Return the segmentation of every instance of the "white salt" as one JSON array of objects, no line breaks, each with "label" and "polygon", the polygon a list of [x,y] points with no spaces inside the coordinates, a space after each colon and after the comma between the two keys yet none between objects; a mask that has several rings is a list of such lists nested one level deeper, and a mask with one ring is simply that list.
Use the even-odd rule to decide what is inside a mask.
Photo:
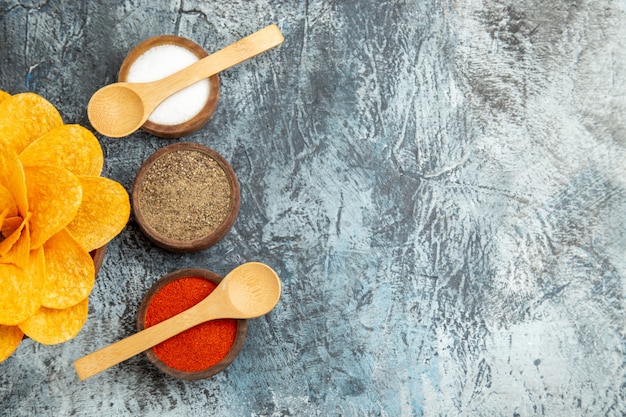
[{"label": "white salt", "polygon": [[[175,45],[167,44],[153,47],[142,54],[131,64],[127,77],[127,82],[148,82],[161,79],[190,65],[200,60],[195,54],[185,48]],[[209,96],[209,79],[204,79],[169,97],[158,106],[147,120],[162,125],[177,125],[193,119],[205,106]]]}]

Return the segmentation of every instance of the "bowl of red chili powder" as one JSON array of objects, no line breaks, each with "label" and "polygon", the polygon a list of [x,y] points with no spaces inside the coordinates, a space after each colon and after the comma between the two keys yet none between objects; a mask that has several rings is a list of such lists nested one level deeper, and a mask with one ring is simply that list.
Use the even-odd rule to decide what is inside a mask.
[{"label": "bowl of red chili powder", "polygon": [[[146,351],[147,358],[161,371],[175,378],[186,380],[194,380],[208,378],[222,371],[231,364],[243,347],[247,331],[247,319],[219,319],[203,323],[185,331],[161,343]],[[146,294],[140,306],[137,321],[137,327],[140,331],[167,319],[191,307],[204,299],[215,289],[222,279],[218,274],[204,269],[188,268],[175,271],[164,276],[156,282]]]}]

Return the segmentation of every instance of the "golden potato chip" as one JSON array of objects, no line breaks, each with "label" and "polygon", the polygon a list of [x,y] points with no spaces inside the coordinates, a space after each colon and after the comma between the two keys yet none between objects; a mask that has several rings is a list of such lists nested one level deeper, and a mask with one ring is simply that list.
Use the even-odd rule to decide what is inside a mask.
[{"label": "golden potato chip", "polygon": [[[0,142],[0,182],[9,192],[17,204],[19,213],[24,217],[28,211],[27,193],[23,167],[16,153],[12,151]],[[0,132],[0,140],[4,139]]]},{"label": "golden potato chip", "polygon": [[[0,230],[4,229],[4,224],[7,217],[10,209],[8,208],[4,208],[0,214],[0,225],[1,229]],[[6,237],[3,234],[2,238]]]},{"label": "golden potato chip", "polygon": [[0,263],[11,263],[23,269],[28,268],[30,249],[30,236],[28,223],[26,223],[22,230],[17,241],[16,241],[5,255],[0,257]]},{"label": "golden potato chip", "polygon": [[15,200],[11,193],[4,185],[0,184],[0,210],[8,209],[7,212],[6,217],[12,217],[18,215],[18,208]]},{"label": "golden potato chip", "polygon": [[20,268],[13,264],[4,264],[0,263],[0,296],[0,324],[12,326],[20,323],[36,313],[40,306],[45,282],[45,266],[43,256],[43,249],[31,252],[29,266],[27,270]]},{"label": "golden potato chip", "polygon": [[14,244],[17,242],[21,235],[22,230],[26,227],[30,218],[30,214],[24,219],[23,219],[21,224],[9,235],[0,242],[0,258],[7,254]]},{"label": "golden potato chip", "polygon": [[19,216],[15,216],[13,217],[7,217],[3,220],[1,228],[1,232],[3,237],[5,238],[13,233],[23,222],[23,217]]},{"label": "golden potato chip", "polygon": [[79,125],[60,125],[37,139],[22,151],[19,157],[24,166],[51,165],[63,167],[77,175],[89,175],[98,176],[101,172],[104,160],[102,149],[98,140],[91,131]]},{"label": "golden potato chip", "polygon": [[93,260],[89,254],[75,241],[67,231],[64,229],[53,236],[43,245],[46,265],[46,290],[42,300],[42,305],[49,308],[62,309],[70,307],[87,298],[93,287],[95,279],[95,270]]},{"label": "golden potato chip", "polygon": [[19,345],[23,338],[23,333],[19,327],[15,326],[6,326],[0,325],[0,362],[1,362],[8,358],[16,349]]},{"label": "golden potato chip", "polygon": [[38,167],[26,167],[24,170],[28,192],[28,202],[32,216],[30,222],[31,248],[35,249],[41,246],[45,241],[65,227],[75,216],[79,209],[82,198],[82,189],[79,178],[64,168],[49,166],[40,166]]},{"label": "golden potato chip", "polygon": [[90,251],[102,247],[120,232],[126,225],[130,215],[130,203],[128,194],[122,185],[107,178],[101,177],[79,176],[83,192],[82,202],[77,214],[71,222],[67,225],[67,229],[74,238],[85,250]]},{"label": "golden potato chip", "polygon": [[6,99],[12,96],[8,93],[4,91],[0,90],[0,102],[1,102]]},{"label": "golden potato chip", "polygon": [[76,336],[86,321],[88,313],[88,300],[87,298],[76,305],[65,309],[53,309],[41,307],[39,311],[25,321],[19,324],[19,327],[24,333],[35,341],[44,344],[55,344],[64,342],[73,338]]},{"label": "golden potato chip", "polygon": [[10,149],[19,154],[27,146],[36,139],[54,128],[63,124],[61,116],[55,107],[49,102],[37,94],[28,92],[11,96],[0,102],[0,135],[3,141]]}]

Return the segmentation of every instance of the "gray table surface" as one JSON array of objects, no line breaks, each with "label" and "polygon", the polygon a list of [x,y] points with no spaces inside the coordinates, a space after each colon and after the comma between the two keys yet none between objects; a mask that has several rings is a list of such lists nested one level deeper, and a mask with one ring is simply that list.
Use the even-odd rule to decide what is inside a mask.
[{"label": "gray table surface", "polygon": [[[93,91],[114,81],[125,54],[146,37],[173,33],[193,39],[210,53],[273,22],[279,25],[286,39],[280,47],[221,74],[221,97],[214,118],[200,131],[185,138],[215,148],[233,165],[241,184],[242,209],[234,228],[220,244],[198,254],[173,254],[155,247],[142,235],[133,218],[111,245],[90,300],[88,321],[75,340],[49,347],[26,340],[0,368],[0,414],[8,416],[511,416],[620,416],[626,414],[625,302],[626,268],[626,2],[605,0],[329,1],[247,1],[155,0],[78,2],[1,0],[0,5],[0,88],[13,94],[33,90],[57,106],[66,122],[89,126],[85,108]],[[223,275],[241,263],[255,260],[270,264],[283,279],[283,295],[275,311],[251,322],[244,351],[226,371],[206,381],[182,382],[162,375],[141,355],[82,383],[71,366],[76,358],[133,333],[136,312],[143,294],[158,277],[181,267],[204,267]],[[99,137],[105,153],[104,175],[123,184],[129,192],[138,167],[153,151],[172,142],[139,131],[126,139]]]}]

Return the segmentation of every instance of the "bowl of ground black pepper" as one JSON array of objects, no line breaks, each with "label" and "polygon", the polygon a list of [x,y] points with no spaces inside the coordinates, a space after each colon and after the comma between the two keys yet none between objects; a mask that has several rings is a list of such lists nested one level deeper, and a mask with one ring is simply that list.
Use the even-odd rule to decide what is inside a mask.
[{"label": "bowl of ground black pepper", "polygon": [[[233,362],[243,347],[247,332],[247,319],[219,319],[203,323],[185,331],[161,343],[146,351],[146,356],[158,369],[172,377],[185,380],[194,380],[208,378],[222,371]],[[162,277],[152,286],[143,299],[138,312],[137,327],[140,331],[167,319],[193,306],[207,297],[221,281],[222,277],[212,271],[196,268],[188,268],[175,271]]]},{"label": "bowl of ground black pepper", "polygon": [[202,250],[214,245],[226,236],[234,224],[238,214],[240,203],[240,189],[234,170],[224,158],[214,150],[201,144],[186,142],[179,142],[162,148],[153,153],[141,166],[135,179],[131,198],[134,217],[143,233],[155,244],[170,251],[186,253]]},{"label": "bowl of ground black pepper", "polygon": [[[209,121],[216,109],[219,97],[219,75],[215,74],[207,79],[203,79],[168,98],[155,109],[141,129],[156,136],[167,138],[179,138],[197,131]],[[149,38],[140,43],[128,53],[119,70],[118,82],[147,82],[159,80],[180,70],[207,56],[207,52],[200,46],[189,39],[174,35],[163,35]]]}]

